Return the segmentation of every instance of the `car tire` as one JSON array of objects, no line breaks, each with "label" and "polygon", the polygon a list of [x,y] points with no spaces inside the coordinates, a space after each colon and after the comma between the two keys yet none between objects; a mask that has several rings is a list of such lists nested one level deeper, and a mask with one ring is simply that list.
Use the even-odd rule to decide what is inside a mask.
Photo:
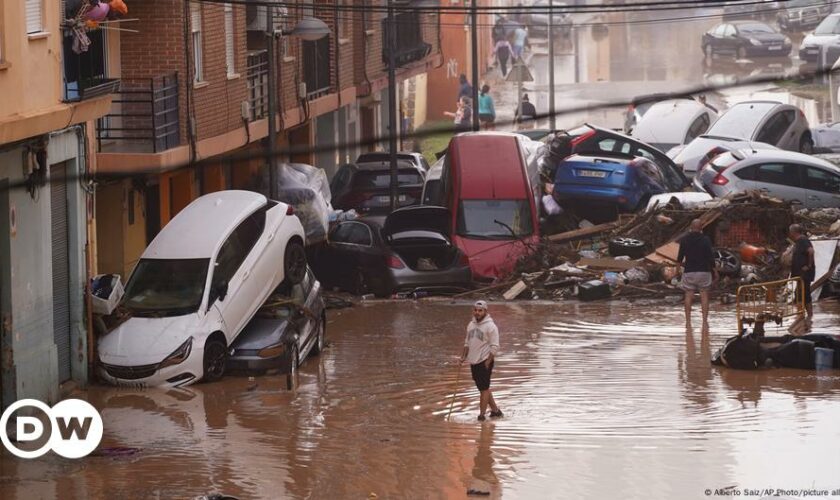
[{"label": "car tire", "polygon": [[325,315],[322,315],[319,322],[317,337],[314,345],[312,351],[314,355],[318,355],[323,352],[325,345],[326,341],[325,337],[326,333],[326,319]]},{"label": "car tire", "polygon": [[631,238],[619,237],[610,241],[609,246],[609,254],[614,257],[627,256],[633,259],[638,259],[644,257],[646,254],[646,243],[641,240]]},{"label": "car tire", "polygon": [[216,338],[212,338],[207,341],[204,347],[203,366],[203,382],[215,382],[220,380],[224,375],[227,357],[227,347],[224,342]]},{"label": "car tire", "polygon": [[813,140],[810,134],[806,132],[802,136],[800,140],[799,147],[799,152],[810,155],[814,154],[814,145]]},{"label": "car tire", "polygon": [[741,259],[736,253],[722,248],[718,248],[714,250],[715,266],[721,276],[739,276],[741,269]]},{"label": "car tire", "polygon": [[298,349],[296,345],[292,347],[290,358],[290,363],[289,368],[286,374],[286,380],[287,390],[293,390],[297,387],[298,383],[298,374],[299,358]]},{"label": "car tire", "polygon": [[746,59],[747,57],[747,52],[746,47],[742,46],[738,48],[736,52],[737,59]]},{"label": "car tire", "polygon": [[305,278],[307,266],[306,253],[303,245],[296,241],[292,241],[287,244],[284,256],[284,281],[289,284],[294,285],[301,283]]}]

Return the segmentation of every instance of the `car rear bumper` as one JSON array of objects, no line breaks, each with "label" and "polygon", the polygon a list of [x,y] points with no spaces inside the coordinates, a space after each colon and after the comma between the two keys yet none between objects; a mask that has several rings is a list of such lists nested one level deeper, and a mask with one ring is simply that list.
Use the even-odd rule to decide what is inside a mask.
[{"label": "car rear bumper", "polygon": [[419,271],[408,268],[398,269],[391,269],[391,278],[395,291],[400,292],[454,290],[466,290],[472,286],[472,273],[469,266],[459,266],[441,270],[429,271]]},{"label": "car rear bumper", "polygon": [[583,202],[608,203],[617,205],[621,210],[630,211],[634,210],[637,206],[642,196],[640,193],[620,188],[597,188],[587,187],[585,191],[568,189],[562,190],[555,189],[553,193],[554,198],[560,203],[567,202]]}]

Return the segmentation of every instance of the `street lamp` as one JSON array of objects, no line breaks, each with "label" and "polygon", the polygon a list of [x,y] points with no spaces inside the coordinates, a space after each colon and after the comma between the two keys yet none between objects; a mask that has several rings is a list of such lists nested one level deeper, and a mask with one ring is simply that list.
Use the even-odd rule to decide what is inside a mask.
[{"label": "street lamp", "polygon": [[273,9],[271,5],[266,5],[266,11],[267,22],[266,26],[267,46],[267,54],[269,62],[268,83],[268,135],[267,148],[269,172],[269,196],[272,200],[277,198],[277,185],[276,160],[275,155],[276,147],[277,81],[275,48],[276,36],[285,36],[298,38],[307,41],[315,41],[323,38],[331,33],[328,25],[319,19],[304,16],[292,30],[274,30]]}]

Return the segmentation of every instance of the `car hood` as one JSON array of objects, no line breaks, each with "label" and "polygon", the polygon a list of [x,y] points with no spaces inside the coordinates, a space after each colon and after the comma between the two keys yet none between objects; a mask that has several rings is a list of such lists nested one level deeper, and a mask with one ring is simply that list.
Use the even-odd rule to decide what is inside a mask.
[{"label": "car hood", "polygon": [[199,323],[198,313],[176,317],[158,318],[133,317],[99,339],[98,344],[99,359],[104,363],[122,366],[139,366],[159,363],[184,343],[195,330]]},{"label": "car hood", "polygon": [[388,215],[384,223],[382,233],[386,238],[397,233],[409,231],[429,231],[446,235],[450,233],[451,214],[447,208],[435,206],[413,206],[401,208]]},{"label": "car hood", "polygon": [[285,335],[289,329],[289,321],[286,319],[262,318],[254,318],[237,337],[231,346],[235,350],[245,349],[250,350],[259,350],[269,346],[277,344],[284,340]]},{"label": "car hood", "polygon": [[840,34],[823,34],[819,35],[813,33],[806,36],[803,40],[802,47],[821,47],[840,43]]},{"label": "car hood", "polygon": [[516,240],[477,240],[456,236],[454,240],[456,245],[469,258],[470,266],[474,277],[479,280],[489,280],[506,277],[512,272],[518,259],[528,253],[528,245],[536,245],[540,239],[536,236],[528,237],[522,241]]}]

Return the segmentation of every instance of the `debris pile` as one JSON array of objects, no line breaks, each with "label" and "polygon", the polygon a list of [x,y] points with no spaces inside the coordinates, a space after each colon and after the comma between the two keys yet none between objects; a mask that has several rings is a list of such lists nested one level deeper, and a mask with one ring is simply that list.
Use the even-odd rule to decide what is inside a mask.
[{"label": "debris pile", "polygon": [[677,262],[680,238],[688,232],[692,220],[699,219],[715,248],[715,259],[720,278],[712,292],[725,304],[740,285],[786,278],[789,270],[784,267],[782,256],[790,242],[787,238],[788,228],[793,223],[802,224],[814,239],[818,259],[822,260],[822,275],[818,274],[815,286],[825,282],[834,266],[837,241],[831,238],[840,234],[840,209],[800,210],[795,205],[755,192],[731,196],[688,207],[681,206],[677,198],[642,213],[620,217],[617,221],[598,225],[584,224],[578,229],[545,237],[537,249],[518,262],[515,273],[508,279],[486,288],[472,291],[469,295],[497,296],[504,299],[557,300],[576,298],[583,301],[610,298],[675,300],[682,293]]}]

